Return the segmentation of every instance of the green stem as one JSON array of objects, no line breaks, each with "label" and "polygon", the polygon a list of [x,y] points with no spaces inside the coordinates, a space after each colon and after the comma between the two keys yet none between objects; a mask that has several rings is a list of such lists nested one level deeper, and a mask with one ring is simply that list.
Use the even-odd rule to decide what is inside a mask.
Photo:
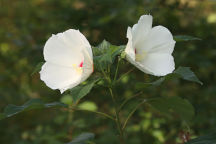
[{"label": "green stem", "polygon": [[112,97],[113,102],[115,106],[115,113],[116,119],[116,123],[120,136],[120,140],[121,144],[125,144],[124,139],[123,129],[122,128],[120,119],[119,115],[119,111],[118,110],[116,101],[111,87],[109,89],[111,97]]},{"label": "green stem", "polygon": [[115,73],[114,80],[114,84],[115,82],[117,77],[119,66],[120,60],[122,59],[118,58],[118,61]]},{"label": "green stem", "polygon": [[122,75],[119,79],[114,82],[117,83],[123,78],[135,69],[134,67],[127,72]]},{"label": "green stem", "polygon": [[123,108],[126,103],[128,103],[129,100],[130,102],[130,100],[135,98],[139,96],[139,95],[143,93],[142,91],[138,93],[133,96],[130,97],[124,100],[122,104],[120,105],[119,110],[119,111]]},{"label": "green stem", "polygon": [[127,124],[129,120],[137,109],[144,103],[147,101],[145,100],[144,100],[136,106],[129,114],[124,123],[122,129],[123,131],[125,129]]},{"label": "green stem", "polygon": [[117,120],[108,114],[101,112],[97,111],[93,111],[89,110],[81,109],[73,107],[72,109],[75,110],[80,111],[84,111],[98,114],[99,115],[106,117],[112,120],[116,121]]}]

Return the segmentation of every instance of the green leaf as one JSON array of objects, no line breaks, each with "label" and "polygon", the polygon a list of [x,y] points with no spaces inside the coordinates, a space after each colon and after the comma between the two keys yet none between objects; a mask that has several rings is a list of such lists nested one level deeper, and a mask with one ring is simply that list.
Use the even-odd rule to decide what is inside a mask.
[{"label": "green leaf", "polygon": [[136,82],[136,87],[137,89],[141,89],[145,88],[149,86],[159,86],[160,85],[165,81],[166,77],[160,77],[160,78],[152,82],[145,82],[147,83],[141,82]]},{"label": "green leaf", "polygon": [[141,89],[145,88],[149,86],[157,86],[161,85],[164,81],[169,80],[175,78],[179,78],[179,77],[185,80],[192,81],[192,82],[196,82],[202,85],[203,84],[197,77],[194,73],[189,67],[181,67],[181,66],[174,71],[174,72],[163,77],[161,77],[158,79],[152,82],[145,82],[147,83],[142,82],[138,82],[136,83],[136,87],[137,89]]},{"label": "green leaf", "polygon": [[39,72],[40,71],[42,66],[45,62],[41,62],[37,64],[34,69],[31,75],[33,75]]},{"label": "green leaf", "polygon": [[152,100],[148,101],[147,102],[162,113],[168,115],[173,113],[174,112],[180,116],[182,120],[190,121],[193,118],[194,114],[194,110],[193,106],[189,103],[189,101],[180,97],[175,96],[173,97],[164,97],[156,98]]},{"label": "green leaf", "polygon": [[39,99],[32,99],[30,100],[23,105],[22,106],[18,106],[11,104],[10,104],[7,106],[5,108],[3,113],[0,113],[0,120],[7,117],[10,117],[21,112],[29,110],[42,108],[59,107],[64,107],[68,106],[64,104],[59,102],[48,103],[46,104]]},{"label": "green leaf", "polygon": [[179,36],[174,36],[174,40],[178,42],[185,41],[199,40],[201,40],[201,39],[196,37],[185,35],[177,35]]},{"label": "green leaf", "polygon": [[197,77],[194,73],[189,67],[180,67],[177,69],[172,73],[177,74],[180,76],[181,76],[182,79],[190,81],[196,82],[202,85],[203,84]]},{"label": "green leaf", "polygon": [[187,144],[216,144],[216,131],[213,132],[208,134],[197,138],[193,139],[186,143]]},{"label": "green leaf", "polygon": [[95,135],[92,133],[83,133],[77,137],[72,141],[66,144],[87,144],[87,142],[93,139],[94,139]]},{"label": "green leaf", "polygon": [[75,103],[80,99],[87,95],[91,90],[96,82],[101,79],[97,79],[92,81],[84,85],[80,85],[75,87],[70,90],[70,95],[72,95],[73,101]]},{"label": "green leaf", "polygon": [[162,77],[157,80],[153,82],[149,83],[149,84],[154,86],[158,86],[164,82],[165,78],[166,77]]},{"label": "green leaf", "polygon": [[114,62],[117,55],[120,55],[123,50],[126,47],[124,46],[116,46],[111,44],[105,40],[103,42],[96,47],[93,47],[94,59],[94,65],[97,70],[102,70],[100,69],[104,70]]}]

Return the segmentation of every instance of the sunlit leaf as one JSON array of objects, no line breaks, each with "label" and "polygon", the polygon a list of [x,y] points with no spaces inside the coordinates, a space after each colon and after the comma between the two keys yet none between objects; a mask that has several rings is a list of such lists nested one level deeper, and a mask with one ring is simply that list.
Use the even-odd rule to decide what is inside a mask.
[{"label": "sunlit leaf", "polygon": [[180,67],[174,71],[174,73],[180,75],[182,79],[183,78],[185,80],[196,82],[202,85],[203,84],[197,77],[194,73],[189,67]]},{"label": "sunlit leaf", "polygon": [[185,35],[176,35],[178,36],[174,36],[174,40],[178,42],[185,41],[199,40],[201,40],[201,39],[196,37]]},{"label": "sunlit leaf", "polygon": [[193,139],[186,143],[187,144],[216,144],[216,131],[213,132],[208,134],[197,138]]},{"label": "sunlit leaf", "polygon": [[5,117],[10,117],[21,112],[29,110],[42,108],[59,107],[64,107],[68,106],[64,104],[59,102],[45,103],[41,100],[39,99],[32,99],[30,100],[23,105],[22,106],[18,106],[11,104],[9,104],[9,105],[5,107],[4,112],[0,114],[0,119],[7,118]]},{"label": "sunlit leaf", "polygon": [[193,107],[188,100],[182,98],[180,97],[174,96],[172,97],[164,97],[156,98],[152,100],[148,101],[152,106],[162,113],[167,115],[168,114],[172,114],[173,112],[177,114],[184,120],[189,121],[193,118],[194,114],[194,109]]},{"label": "sunlit leaf", "polygon": [[83,133],[77,137],[72,141],[66,144],[89,144],[87,142],[93,139],[94,139],[95,135],[92,133]]},{"label": "sunlit leaf", "polygon": [[94,102],[88,101],[86,101],[84,102],[80,104],[79,104],[78,108],[82,110],[86,110],[95,111],[99,108],[97,106]]},{"label": "sunlit leaf", "polygon": [[45,62],[41,62],[37,64],[34,69],[31,75],[33,75],[39,72],[40,71],[42,66]]}]

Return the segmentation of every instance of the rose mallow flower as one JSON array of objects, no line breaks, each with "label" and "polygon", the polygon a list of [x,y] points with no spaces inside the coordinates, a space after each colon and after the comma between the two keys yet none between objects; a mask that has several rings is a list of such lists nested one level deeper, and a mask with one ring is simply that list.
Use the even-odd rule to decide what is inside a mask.
[{"label": "rose mallow flower", "polygon": [[46,61],[42,68],[40,72],[40,78],[44,81],[46,85],[52,89],[59,89],[62,94],[65,90],[72,88],[76,86],[87,79],[91,74],[93,71],[93,59],[92,50],[90,45],[88,41],[85,37],[79,30],[69,29],[67,31],[53,35],[48,39],[44,47],[44,51],[43,52],[45,61]]},{"label": "rose mallow flower", "polygon": [[174,57],[173,59],[172,53],[174,49],[175,43],[175,42],[171,33],[168,29],[162,26],[158,26],[152,27],[152,23],[153,19],[151,15],[145,15],[141,16],[137,24],[135,24],[132,28],[128,26],[127,34],[128,42],[125,51],[127,60],[139,69],[145,73],[157,76],[163,76],[173,72],[175,68]]}]

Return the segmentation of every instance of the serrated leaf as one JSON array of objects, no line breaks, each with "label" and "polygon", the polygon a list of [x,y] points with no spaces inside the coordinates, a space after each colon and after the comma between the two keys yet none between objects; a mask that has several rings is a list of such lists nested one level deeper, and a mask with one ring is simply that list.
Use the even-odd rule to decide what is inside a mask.
[{"label": "serrated leaf", "polygon": [[113,63],[117,55],[120,55],[121,53],[124,48],[124,46],[116,46],[111,44],[105,40],[103,42],[96,47],[93,48],[94,58],[94,65],[96,69],[101,70],[101,69],[104,70],[110,65]]},{"label": "serrated leaf", "polygon": [[70,95],[72,96],[73,100],[74,103],[78,102],[77,101],[85,96],[90,92],[94,85],[98,80],[99,80],[101,79],[98,79],[94,80],[84,85],[80,85],[75,87],[70,90]]},{"label": "serrated leaf", "polygon": [[162,113],[167,115],[168,114],[172,114],[173,112],[177,114],[181,117],[182,120],[190,121],[193,118],[194,114],[194,109],[193,107],[188,100],[184,99],[183,99],[180,97],[175,96],[173,97],[162,97],[154,99],[147,102],[150,104],[155,108]]},{"label": "serrated leaf", "polygon": [[93,139],[94,139],[95,135],[92,133],[83,133],[77,137],[72,141],[66,144],[87,144],[87,142]]},{"label": "serrated leaf", "polygon": [[33,75],[39,72],[40,71],[42,66],[45,62],[41,62],[37,64],[34,69],[31,75]]},{"label": "serrated leaf", "polygon": [[21,112],[29,110],[42,108],[59,107],[64,107],[68,106],[64,104],[59,102],[48,103],[46,104],[42,101],[39,99],[32,99],[30,100],[23,105],[22,106],[18,106],[11,104],[10,104],[7,106],[5,108],[3,113],[0,113],[0,119],[7,118],[5,117],[10,117]]},{"label": "serrated leaf", "polygon": [[180,67],[173,72],[174,73],[180,75],[182,79],[183,78],[185,80],[196,82],[202,85],[203,84],[197,77],[194,73],[189,67]]},{"label": "serrated leaf", "polygon": [[197,138],[193,139],[186,143],[187,144],[216,144],[216,131],[213,132],[208,134]]},{"label": "serrated leaf", "polygon": [[185,35],[176,35],[178,36],[174,36],[174,40],[178,42],[185,41],[199,40],[201,40],[201,39],[196,37]]}]

